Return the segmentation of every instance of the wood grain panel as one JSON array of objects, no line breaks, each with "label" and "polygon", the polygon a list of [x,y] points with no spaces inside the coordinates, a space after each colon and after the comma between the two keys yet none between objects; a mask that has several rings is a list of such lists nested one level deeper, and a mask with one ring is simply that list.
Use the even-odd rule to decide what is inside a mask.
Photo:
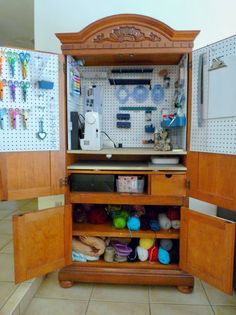
[{"label": "wood grain panel", "polygon": [[168,196],[185,196],[186,194],[186,174],[182,175],[176,174],[178,175],[172,174],[165,174],[161,175],[152,175],[151,178],[151,195]]},{"label": "wood grain panel", "polygon": [[189,152],[187,158],[187,169],[188,167],[187,177],[190,181],[190,189],[188,195],[192,197],[229,209],[236,211],[236,185],[233,183],[236,183],[236,156],[231,155],[215,154],[206,153],[198,152]]},{"label": "wood grain panel", "polygon": [[163,238],[172,239],[179,239],[179,230],[170,229],[168,230],[161,230],[156,232],[154,231],[148,230],[146,231],[142,230],[138,231],[131,231],[127,229],[116,229],[116,228],[112,226],[112,222],[96,225],[87,223],[73,224],[73,230],[72,234],[76,236],[78,235],[93,236],[100,236],[104,237],[108,236],[113,237],[125,237],[150,238],[154,238],[165,239]]},{"label": "wood grain panel", "polygon": [[119,193],[96,193],[70,192],[70,199],[71,203],[85,203],[108,204],[124,204],[153,205],[183,205],[185,201],[185,197],[181,196],[157,196],[145,194],[141,194]]},{"label": "wood grain panel", "polygon": [[184,271],[189,272],[219,289],[229,294],[232,294],[233,279],[235,235],[235,223],[230,222],[225,220],[193,211],[186,208],[181,208],[181,228],[180,235],[181,243],[180,266]]},{"label": "wood grain panel", "polygon": [[71,230],[71,206],[66,206],[29,213],[22,215],[17,215],[13,216],[14,255],[15,269],[15,281],[18,283],[55,270],[71,263],[71,243],[72,237]]}]

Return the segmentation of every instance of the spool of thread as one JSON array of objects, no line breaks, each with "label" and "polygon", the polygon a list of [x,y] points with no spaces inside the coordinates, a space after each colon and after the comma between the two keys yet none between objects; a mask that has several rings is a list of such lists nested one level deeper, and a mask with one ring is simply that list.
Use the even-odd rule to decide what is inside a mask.
[{"label": "spool of thread", "polygon": [[115,249],[111,246],[107,246],[109,247],[106,247],[104,254],[104,260],[107,262],[113,262],[115,253]]}]

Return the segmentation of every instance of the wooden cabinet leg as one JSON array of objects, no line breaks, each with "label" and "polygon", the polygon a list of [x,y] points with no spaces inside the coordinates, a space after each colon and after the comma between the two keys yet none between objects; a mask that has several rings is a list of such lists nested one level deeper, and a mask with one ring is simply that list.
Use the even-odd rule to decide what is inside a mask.
[{"label": "wooden cabinet leg", "polygon": [[73,281],[63,280],[59,280],[60,286],[63,288],[69,288],[73,286],[74,282]]},{"label": "wooden cabinet leg", "polygon": [[193,289],[193,286],[177,286],[177,289],[182,293],[192,293]]}]

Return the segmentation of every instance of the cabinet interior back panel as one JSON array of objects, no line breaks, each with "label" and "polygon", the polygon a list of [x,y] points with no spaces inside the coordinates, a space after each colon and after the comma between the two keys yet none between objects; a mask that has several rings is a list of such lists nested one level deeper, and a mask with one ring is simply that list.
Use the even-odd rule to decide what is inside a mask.
[{"label": "cabinet interior back panel", "polygon": [[[215,106],[221,106],[221,109],[214,112],[214,104],[212,104],[212,95],[214,92],[211,80],[211,77],[215,77],[217,75],[217,71],[221,71],[221,69],[209,71],[213,59],[219,58],[227,64],[227,60],[230,60],[236,56],[236,36],[231,37],[194,51],[193,56],[193,83],[192,106],[191,139],[191,151],[225,154],[236,154],[236,123],[235,110],[232,110],[232,113],[228,112],[230,107],[226,107],[227,113],[224,112],[225,105],[223,101],[222,104],[215,104]],[[203,93],[203,104],[201,109],[198,104],[199,92],[199,59],[202,53],[204,57],[203,68],[203,78],[204,82]],[[222,79],[220,83],[222,91],[227,91],[228,86],[224,86],[229,82],[227,76],[224,81]],[[219,80],[217,80],[218,84],[214,93],[220,93]],[[236,105],[236,99],[231,100],[231,107]],[[199,117],[202,116],[201,123],[199,127]],[[228,67],[232,66],[230,62],[227,66]],[[208,118],[210,117],[214,117],[214,114],[216,118]],[[228,69],[225,73],[229,73]],[[223,117],[226,115],[231,117]]]},{"label": "cabinet interior back panel", "polygon": [[[102,129],[114,141],[117,146],[121,143],[123,147],[145,147],[150,148],[154,144],[142,144],[143,140],[148,140],[153,139],[153,133],[145,133],[145,125],[151,124],[158,129],[160,128],[160,123],[162,119],[162,109],[165,108],[171,113],[177,112],[174,103],[175,83],[179,77],[179,65],[168,65],[166,66],[131,66],[111,67],[107,66],[99,67],[80,67],[81,83],[81,95],[78,99],[68,94],[68,118],[70,115],[70,111],[77,110],[84,115],[84,96],[86,89],[94,85],[99,86],[103,88]],[[148,96],[146,100],[136,102],[132,95],[134,90],[137,85],[126,85],[127,92],[120,94],[122,98],[128,95],[126,102],[120,103],[117,97],[117,91],[122,85],[110,85],[109,78],[118,79],[151,79],[151,87],[157,84],[163,85],[163,77],[159,77],[159,70],[168,69],[170,80],[170,88],[164,88],[164,97],[162,101],[158,102],[153,102],[152,95],[149,85],[144,85],[148,92]],[[179,147],[185,149],[186,143],[186,128],[171,128],[170,133],[171,142],[175,147]],[[135,74],[131,73],[113,74],[110,70],[119,68],[125,69],[144,68],[153,68],[153,73],[143,73]],[[126,113],[130,114],[130,119],[125,121],[130,122],[131,128],[117,128],[118,121],[116,115],[119,113]],[[120,106],[131,107],[157,107],[152,112],[150,121],[146,121],[145,110],[120,110]],[[187,81],[187,60],[184,61],[185,69],[184,77],[185,84]],[[186,115],[186,102],[184,102],[183,111]],[[103,135],[104,142],[108,138]],[[68,149],[70,149],[70,138],[68,144]],[[185,98],[187,92],[185,85]],[[70,122],[68,119],[68,124],[70,127]]]},{"label": "cabinet interior back panel", "polygon": [[[2,72],[0,75],[0,81],[4,83],[2,100],[0,100],[0,114],[2,122],[0,128],[0,152],[23,151],[38,151],[59,150],[59,60],[58,55],[10,48],[5,48],[1,47],[0,51],[3,56]],[[22,68],[19,54],[23,52],[29,54],[28,71],[28,76],[24,79],[22,75]],[[53,89],[43,89],[39,88],[39,81],[45,81],[53,83]],[[15,55],[14,77],[11,71],[8,58],[13,53]],[[12,81],[15,86],[15,101],[12,96],[10,86]],[[26,99],[24,100],[22,86],[27,83]],[[28,116],[26,126],[24,123],[24,112],[27,112]],[[41,140],[39,136],[41,131]],[[15,115],[13,118],[13,112]]]}]

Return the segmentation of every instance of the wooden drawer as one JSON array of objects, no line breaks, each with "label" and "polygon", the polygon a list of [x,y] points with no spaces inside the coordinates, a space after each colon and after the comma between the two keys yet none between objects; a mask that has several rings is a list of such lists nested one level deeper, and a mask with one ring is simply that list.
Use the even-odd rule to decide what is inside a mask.
[{"label": "wooden drawer", "polygon": [[161,175],[151,175],[151,195],[170,196],[174,196],[172,195],[179,196],[185,196],[186,194],[186,183],[185,185],[186,179],[186,175],[184,174],[165,174]]}]

